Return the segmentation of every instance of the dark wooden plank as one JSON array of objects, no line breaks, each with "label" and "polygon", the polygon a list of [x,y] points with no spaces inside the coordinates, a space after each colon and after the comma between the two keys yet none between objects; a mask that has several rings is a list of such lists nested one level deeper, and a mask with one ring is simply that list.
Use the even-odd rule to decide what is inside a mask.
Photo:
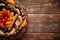
[{"label": "dark wooden plank", "polygon": [[27,33],[20,39],[25,40],[53,40],[54,34],[52,33]]},{"label": "dark wooden plank", "polygon": [[53,14],[51,13],[56,14],[56,13],[59,14],[60,12],[60,4],[58,0],[57,1],[55,0],[36,0],[38,1],[34,0],[18,0],[25,5],[27,10],[30,14],[38,14],[36,13],[43,14]]},{"label": "dark wooden plank", "polygon": [[[25,5],[26,8],[28,13],[31,14],[38,14],[36,13],[43,14],[59,14],[60,12],[60,4],[58,0],[56,3],[56,0],[36,0],[38,1],[34,0],[19,0],[19,2],[20,2],[24,5]],[[20,5],[20,4],[19,3],[19,5]]]},{"label": "dark wooden plank", "polygon": [[60,32],[60,14],[28,14],[28,27],[27,32],[32,33],[33,32],[34,33],[47,32]]}]

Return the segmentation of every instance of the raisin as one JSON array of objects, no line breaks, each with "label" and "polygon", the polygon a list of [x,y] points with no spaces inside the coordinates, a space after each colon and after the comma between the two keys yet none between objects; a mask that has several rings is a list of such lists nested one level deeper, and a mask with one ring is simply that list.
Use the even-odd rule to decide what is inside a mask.
[{"label": "raisin", "polygon": [[10,29],[9,31],[7,27],[3,29],[4,33],[9,32],[10,32]]},{"label": "raisin", "polygon": [[7,5],[4,7],[8,10],[10,10],[10,7]]},{"label": "raisin", "polygon": [[6,8],[4,6],[0,6],[0,10],[1,12],[3,8]]}]

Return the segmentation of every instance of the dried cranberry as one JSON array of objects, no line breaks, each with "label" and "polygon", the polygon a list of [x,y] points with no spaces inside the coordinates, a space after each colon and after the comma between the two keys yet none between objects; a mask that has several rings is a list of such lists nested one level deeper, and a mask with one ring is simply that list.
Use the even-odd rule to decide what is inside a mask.
[{"label": "dried cranberry", "polygon": [[6,19],[2,19],[2,23],[5,24],[6,23]]},{"label": "dried cranberry", "polygon": [[8,18],[9,17],[5,17],[6,21]]}]

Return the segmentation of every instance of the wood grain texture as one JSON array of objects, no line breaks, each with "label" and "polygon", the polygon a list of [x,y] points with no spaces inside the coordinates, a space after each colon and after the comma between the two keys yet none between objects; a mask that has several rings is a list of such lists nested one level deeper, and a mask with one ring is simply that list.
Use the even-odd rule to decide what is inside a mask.
[{"label": "wood grain texture", "polygon": [[60,16],[59,18],[60,14],[28,14],[28,31],[26,32],[33,32],[37,33],[44,32],[60,32],[60,29],[59,31],[60,27]]},{"label": "wood grain texture", "polygon": [[26,6],[26,9],[28,13],[28,26],[27,31],[24,36],[20,39],[18,40],[60,40],[60,8],[59,4],[60,6],[59,2],[60,0],[18,0]]}]

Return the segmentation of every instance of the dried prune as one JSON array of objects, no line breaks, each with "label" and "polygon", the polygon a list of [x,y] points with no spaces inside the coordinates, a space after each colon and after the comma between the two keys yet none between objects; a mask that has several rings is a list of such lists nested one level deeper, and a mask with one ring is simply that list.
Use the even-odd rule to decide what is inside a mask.
[{"label": "dried prune", "polygon": [[10,29],[9,31],[7,27],[3,29],[4,33],[9,32],[10,32]]},{"label": "dried prune", "polygon": [[1,12],[4,7],[5,9],[5,6],[0,6],[0,10]]}]

